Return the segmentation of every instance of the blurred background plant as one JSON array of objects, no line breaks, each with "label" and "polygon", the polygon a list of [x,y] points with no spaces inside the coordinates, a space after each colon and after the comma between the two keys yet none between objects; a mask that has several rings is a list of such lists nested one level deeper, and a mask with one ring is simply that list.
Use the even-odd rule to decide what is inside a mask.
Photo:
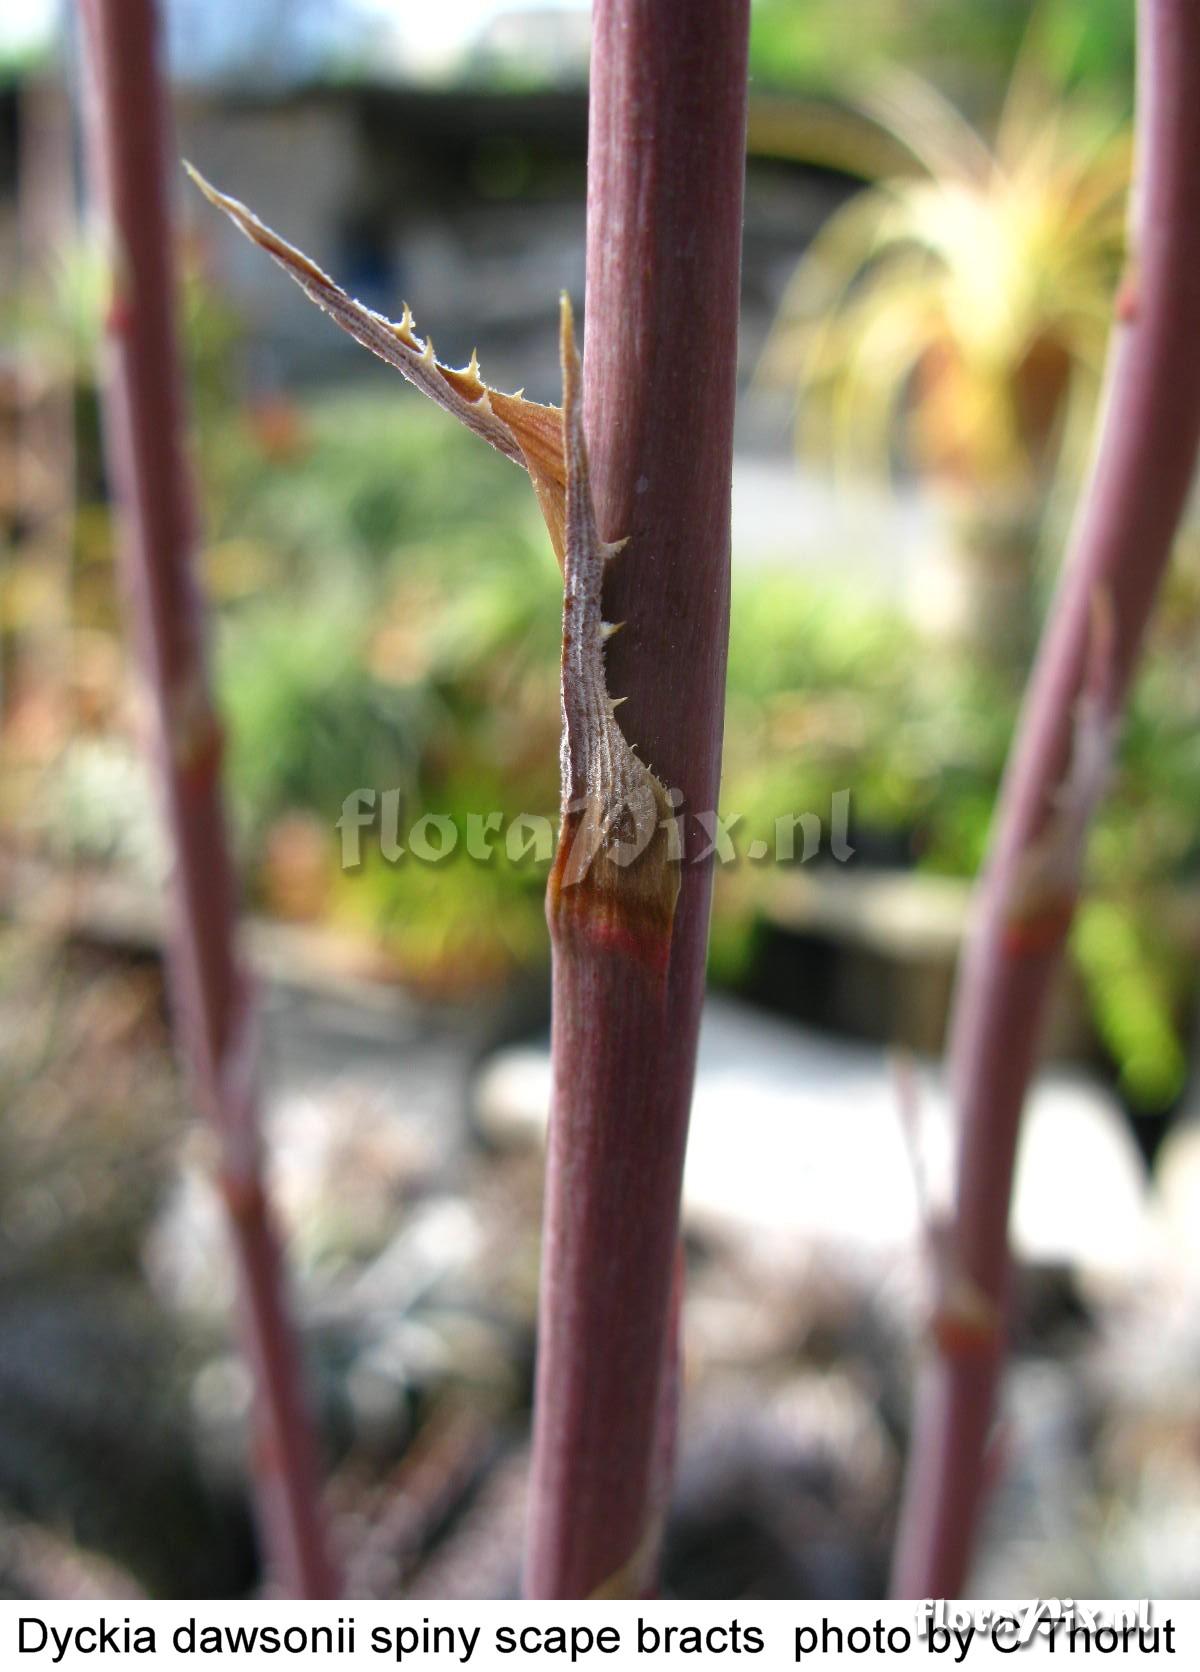
[{"label": "blurred background plant", "polygon": [[[912,18],[880,0],[872,49],[892,70],[861,92],[872,64],[842,62],[833,18],[803,31],[819,75],[796,45],[791,9],[762,0],[754,23],[758,71],[769,86],[851,92],[832,143],[889,169],[827,217],[783,291],[758,376],[796,402],[796,436],[807,470],[832,465],[844,495],[869,471],[927,488],[941,512],[899,593],[866,592],[784,552],[736,568],[724,805],[739,816],[737,849],[774,841],[780,814],[810,811],[827,820],[834,794],[849,788],[858,862],[966,878],[976,872],[1038,612],[1045,530],[1057,530],[1097,398],[1100,361],[1121,265],[1129,156],[1124,29],[1113,7],[1100,20],[1059,3],[973,25],[959,54],[948,9],[930,0]],[[439,994],[488,989],[544,962],[540,867],[531,859],[476,865],[462,852],[467,811],[551,813],[555,802],[556,574],[514,474],[387,385],[287,389],[250,340],[207,241],[190,234],[183,252],[185,314],[205,537],[203,577],[217,613],[214,654],[230,732],[229,778],[248,888],[265,911],[361,934],[402,978]],[[71,389],[76,477],[71,594],[73,707],[47,794],[39,765],[5,792],[59,858],[126,860],[157,876],[163,857],[149,839],[122,673],[93,380],[107,287],[102,255],[84,241],[67,247],[3,312],[11,363],[36,364]],[[1075,943],[1099,1033],[1133,1102],[1161,1106],[1181,1090],[1190,985],[1185,941],[1152,920],[1148,879],[1188,874],[1197,765],[1185,742],[1189,688],[1175,654],[1153,660],[1128,738],[1122,786],[1094,855],[1104,908],[1083,916]],[[434,809],[457,821],[459,848],[438,865],[370,860],[353,876],[341,872],[336,816],[345,797],[358,787],[400,790],[408,820]],[[713,978],[753,988],[765,937],[778,923],[779,866],[741,861],[718,878]],[[758,108],[763,165],[813,146],[830,167],[830,133],[797,101]],[[14,543],[4,577],[6,665],[19,669],[24,600],[38,594],[38,550]],[[983,113],[979,129],[916,71],[897,74],[893,35],[904,29]],[[16,763],[29,709],[12,680],[5,752]],[[1003,96],[988,113],[975,76],[998,59],[1010,65]],[[1170,616],[1173,646],[1183,642],[1193,601],[1181,578]],[[1180,738],[1165,769],[1164,728]]]},{"label": "blurred background plant", "polygon": [[[866,128],[893,142],[885,173],[827,218],[790,280],[760,363],[759,378],[794,392],[798,455],[827,458],[847,494],[864,475],[909,478],[939,503],[944,534],[927,541],[907,580],[907,654],[910,673],[900,701],[881,708],[880,750],[909,805],[885,804],[885,821],[908,826],[919,864],[954,875],[973,876],[982,859],[996,783],[1098,404],[1104,349],[1115,308],[1136,306],[1134,273],[1121,284],[1131,143],[1120,79],[1103,72],[1121,62],[1124,26],[1109,8],[1096,35],[1078,8],[1046,0],[1028,13],[1012,8],[990,20],[1005,33],[1012,66],[1002,98],[979,127],[921,74],[870,60],[842,67],[841,80]],[[1154,770],[1189,693],[1175,656],[1153,657],[1126,740],[1122,780],[1093,853],[1096,892],[1072,943],[1100,1034],[1133,1104],[1162,1109],[1179,1096],[1185,1077],[1192,926],[1185,913],[1177,933],[1147,891],[1151,878],[1190,879],[1193,852],[1189,750],[1171,749],[1169,773]],[[860,814],[879,817],[870,751],[854,762]],[[870,157],[870,142],[851,127],[823,153]],[[1187,617],[1190,584],[1181,572],[1172,609]],[[768,9],[768,39],[786,39],[788,25]],[[787,151],[787,126],[774,123],[770,144]],[[872,43],[887,37],[889,6],[883,5]],[[895,675],[906,663],[891,650],[883,657]]]},{"label": "blurred background plant", "polygon": [[901,145],[908,165],[857,195],[824,224],[795,273],[764,357],[762,375],[792,383],[798,395],[797,447],[805,454],[824,445],[838,470],[907,468],[946,499],[954,532],[950,554],[933,550],[915,578],[913,606],[918,622],[1007,667],[1019,688],[1033,643],[1035,558],[1051,490],[1064,462],[1073,483],[1090,431],[1122,254],[1131,144],[1122,109],[1092,93],[1069,93],[1051,69],[1045,39],[1054,6],[1034,12],[989,141],[930,83],[894,67],[857,101],[864,115]]},{"label": "blurred background plant", "polygon": [[[827,217],[784,290],[759,373],[796,400],[796,438],[809,472],[828,460],[847,495],[864,471],[916,482],[938,501],[940,531],[924,539],[899,597],[865,593],[784,556],[737,568],[724,805],[742,816],[737,847],[773,839],[780,811],[827,811],[837,790],[850,788],[859,859],[968,878],[978,866],[1008,735],[1055,543],[1096,402],[1100,360],[1121,269],[1127,172],[1129,25],[1120,6],[959,9],[931,0],[912,8],[874,0],[866,54],[848,51],[841,13],[760,1],[755,10],[755,74],[768,90],[805,89],[806,100],[758,107],[758,155],[835,161],[827,127],[812,127],[813,93],[842,102],[833,147],[886,170]],[[407,813],[544,812],[553,808],[555,575],[513,476],[391,388],[295,391],[245,369],[255,352],[205,241],[191,237],[185,249],[185,304],[205,534],[204,578],[219,613],[215,655],[229,719],[231,784],[247,879],[261,906],[297,919],[338,921],[376,940],[407,978],[442,992],[491,983],[543,959],[538,865],[472,864],[460,850],[438,866],[373,862],[352,878],[339,871],[336,808],[358,786],[400,789]],[[82,242],[69,247],[3,310],[9,357],[70,385],[76,450],[71,602],[74,705],[52,796],[12,787],[51,842],[91,857],[135,853],[154,870],[128,753],[111,734],[128,728],[92,379],[106,292],[103,258]],[[1148,878],[1187,877],[1196,768],[1185,741],[1190,692],[1176,654],[1153,660],[1126,744],[1123,784],[1093,858],[1106,910],[1083,918],[1075,943],[1100,1032],[1134,1101],[1162,1104],[1181,1087],[1189,987],[1184,942],[1149,922]],[[730,983],[752,981],[778,868],[738,864],[719,880],[713,975]],[[21,629],[40,584],[37,548],[15,543],[4,574],[6,666],[19,670]],[[13,762],[32,707],[11,678],[6,750]],[[1179,580],[1171,645],[1183,643],[1192,602]]]},{"label": "blurred background plant", "polygon": [[[832,1032],[934,1053],[1026,664],[1097,396],[1099,359],[1121,283],[1131,57],[1127,0],[1001,6],[982,0],[864,0],[851,30],[841,0],[755,0],[732,616],[723,793],[739,862],[718,866],[711,963],[713,985]],[[403,1040],[422,1068],[402,1099],[420,1110],[445,1028],[455,1036],[518,1003],[526,1031],[545,1024],[544,866],[534,856],[478,864],[464,853],[468,813],[554,814],[557,803],[559,578],[524,481],[309,314],[277,273],[210,223],[185,224],[182,257],[205,585],[228,742],[226,769],[254,934],[285,928],[283,965],[321,966],[323,995],[362,975],[425,1018]],[[178,100],[185,149],[372,304],[396,315],[406,294],[448,360],[465,363],[478,334],[485,375],[556,399],[554,293],[582,286],[586,8],[480,8],[494,24],[434,62],[434,32],[397,27],[387,6],[350,7],[373,31],[314,68],[312,36],[297,25],[271,59],[263,18],[329,19],[344,8],[169,4],[186,57]],[[58,926],[98,877],[150,911],[165,865],[139,752],[139,704],[125,669],[95,397],[95,359],[107,295],[103,263],[79,241],[68,169],[69,237],[25,262],[26,283],[0,303],[0,817],[5,910],[20,919],[52,874]],[[1124,735],[1117,779],[1089,856],[1090,891],[1073,936],[1076,978],[1051,1042],[1058,1058],[1099,1068],[1139,1120],[1148,1155],[1171,1123],[1190,1071],[1198,946],[1200,541],[1184,538]],[[426,812],[453,818],[459,843],[442,862],[386,861],[365,832],[361,868],[343,871],[337,821],[345,798],[362,788],[401,793],[400,835]],[[26,55],[0,98],[0,254],[13,247],[24,182],[5,146],[53,75]],[[71,1121],[129,1148],[98,1062],[103,1040],[69,1081]],[[808,812],[822,821],[820,858],[775,863],[776,820]],[[834,797],[849,790],[851,864],[833,863],[828,841]],[[495,1280],[532,1305],[528,1247]],[[50,397],[70,414],[43,451],[34,404]],[[10,949],[0,1010],[11,1033],[23,960]],[[528,1181],[498,1185],[480,1164],[479,1199],[528,1201]],[[358,1366],[367,1408],[385,1379],[378,1342]],[[306,1012],[279,1060],[302,1063],[316,1026]],[[37,1108],[50,1047],[22,1080],[22,1108]],[[421,1364],[442,1324],[419,1320],[405,1346]],[[79,1161],[46,1171],[51,1198],[70,1197]],[[404,1256],[456,1237],[434,1214]],[[470,1334],[459,1315],[437,1349],[452,1360]],[[255,19],[253,53],[232,41],[240,12]],[[508,1400],[527,1369],[518,1351],[505,1373]],[[143,1010],[157,1029],[156,989],[146,977]],[[895,1373],[890,1350],[862,1386]],[[103,1039],[121,1031],[97,1000]]]}]

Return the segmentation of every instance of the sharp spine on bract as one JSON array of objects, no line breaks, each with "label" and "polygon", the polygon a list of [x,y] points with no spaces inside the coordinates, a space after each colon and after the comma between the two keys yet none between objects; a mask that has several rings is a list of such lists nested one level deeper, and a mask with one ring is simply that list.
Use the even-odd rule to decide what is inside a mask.
[{"label": "sharp spine on bract", "polygon": [[608,695],[603,644],[615,627],[603,620],[601,602],[604,563],[625,542],[607,543],[599,537],[591,494],[582,413],[581,369],[568,297],[562,296],[561,339],[566,508],[564,625],[561,676],[563,824],[548,898],[552,925],[582,927],[602,946],[621,936],[661,971],[666,969],[680,872],[661,832],[672,808],[665,789],[622,732],[614,714],[628,698]]},{"label": "sharp spine on bract", "polygon": [[528,471],[559,562],[564,554],[565,488],[561,409],[489,388],[479,375],[477,354],[464,372],[439,365],[432,339],[424,341],[415,333],[411,308],[406,301],[399,324],[354,300],[302,252],[275,233],[239,201],[217,190],[185,164],[198,189],[295,280],[310,300],[367,349],[385,361],[479,437]]}]

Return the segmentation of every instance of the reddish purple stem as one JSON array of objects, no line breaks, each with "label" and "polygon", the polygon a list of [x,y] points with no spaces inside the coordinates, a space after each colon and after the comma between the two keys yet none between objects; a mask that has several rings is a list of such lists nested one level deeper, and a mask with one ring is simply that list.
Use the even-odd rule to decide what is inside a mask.
[{"label": "reddish purple stem", "polygon": [[[1116,709],[1122,702],[1192,480],[1200,437],[1200,7],[1191,0],[1138,0],[1138,202],[1132,241],[1130,301],[1114,331],[1107,398],[1097,451],[1002,788],[995,840],[956,993],[949,1050],[950,1085],[962,1132],[952,1247],[960,1272],[1002,1319],[1009,1276],[1008,1217],[1019,1123],[1049,997],[1070,922],[1072,899],[1041,937],[1014,934],[1022,866],[1052,814],[1071,752],[1078,705],[1096,645],[1097,604],[1112,627],[1103,682]],[[943,1346],[923,1372],[893,1579],[895,1595],[916,1597],[962,1594],[982,1498],[985,1454],[1003,1355],[1003,1330],[997,1326],[988,1340],[959,1351]]]},{"label": "reddish purple stem", "polygon": [[84,0],[89,75],[88,150],[94,188],[108,215],[113,269],[104,396],[107,451],[120,515],[125,583],[136,655],[153,705],[155,760],[173,848],[169,961],[177,1032],[196,1098],[219,1138],[219,1167],[237,1259],[243,1344],[255,1378],[257,1434],[252,1472],[266,1557],[275,1584],[290,1596],[314,1598],[336,1595],[336,1580],[325,1546],[310,1421],[303,1394],[300,1362],[286,1303],[280,1252],[262,1182],[250,995],[235,955],[236,895],[220,792],[221,732],[211,701],[204,645],[204,613],[194,574],[196,534],[186,460],[184,396],[174,316],[176,288],[166,174],[173,150],[158,57],[157,18],[152,0]]},{"label": "reddish purple stem", "polygon": [[717,807],[728,626],[730,501],[745,135],[748,0],[596,0],[591,78],[584,418],[600,534],[630,542],[606,575],[605,616],[626,624],[607,649],[608,691],[628,700],[618,712],[623,731],[662,783],[683,793],[687,849],[665,976],[629,957],[556,943],[554,961],[554,1104],[550,1141],[526,1589],[534,1597],[584,1597],[606,1587],[636,1593],[652,1585],[674,1414],[671,1304],[682,1170],[703,989],[711,889],[711,865],[693,860],[708,842],[693,816]]}]

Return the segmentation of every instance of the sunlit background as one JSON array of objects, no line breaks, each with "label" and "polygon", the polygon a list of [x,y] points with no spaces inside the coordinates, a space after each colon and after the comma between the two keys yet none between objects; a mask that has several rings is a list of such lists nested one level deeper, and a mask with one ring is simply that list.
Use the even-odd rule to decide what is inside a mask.
[{"label": "sunlit background", "polygon": [[[937,1071],[955,962],[1017,706],[1086,456],[1123,269],[1132,90],[1132,7],[1123,0],[755,0],[733,519],[733,611],[722,801],[735,853],[717,866],[710,986],[684,1207],[689,1263],[686,1411],[664,1576],[670,1594],[722,1597],[873,1595],[884,1585],[928,1285],[926,1231],[944,1196],[952,1146]],[[525,480],[337,331],[178,174],[177,202],[202,572],[227,743],[227,785],[263,1018],[264,1103],[351,1595],[513,1595],[528,1434],[542,1138],[548,1091],[548,955],[539,854],[467,855],[467,816],[556,813],[560,578]],[[95,380],[108,274],[80,186],[76,42],[52,0],[8,0],[0,17],[0,1502],[0,1593],[16,1596],[253,1594],[259,1582],[245,1487],[246,1379],[228,1339],[229,1274],[206,1162],[172,1064],[160,970],[167,852],[143,755],[142,699],[125,650]],[[1020,1165],[1013,1228],[1021,1263],[1014,1355],[973,1594],[1091,1596],[1200,1593],[1200,1145],[1191,1102],[1200,855],[1200,540],[1185,528],[1097,834]],[[555,400],[557,293],[583,301],[589,7],[571,0],[164,0],[179,151],[377,309],[399,318],[404,301],[453,365],[477,350],[488,382]],[[367,829],[361,865],[345,869],[338,821],[348,795],[398,791],[401,837],[427,813],[454,822],[452,855],[389,861]],[[777,856],[777,821],[805,814],[790,861]],[[897,1061],[910,1055],[920,1095],[900,1096]]]}]

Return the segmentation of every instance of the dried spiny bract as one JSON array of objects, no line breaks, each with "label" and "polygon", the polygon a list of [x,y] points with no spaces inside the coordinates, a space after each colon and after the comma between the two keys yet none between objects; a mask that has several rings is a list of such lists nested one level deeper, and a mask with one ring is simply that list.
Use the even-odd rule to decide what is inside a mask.
[{"label": "dried spiny bract", "polygon": [[564,549],[565,485],[561,413],[558,408],[525,400],[522,393],[509,394],[484,384],[474,352],[467,367],[457,370],[438,363],[431,338],[421,339],[415,334],[413,317],[407,302],[397,323],[356,301],[308,257],[277,234],[240,201],[216,189],[188,163],[184,164],[189,176],[209,201],[223,211],[250,240],[271,256],[302,288],[307,296],[354,339],[397,370],[439,406],[498,451],[527,470],[560,564]]}]

